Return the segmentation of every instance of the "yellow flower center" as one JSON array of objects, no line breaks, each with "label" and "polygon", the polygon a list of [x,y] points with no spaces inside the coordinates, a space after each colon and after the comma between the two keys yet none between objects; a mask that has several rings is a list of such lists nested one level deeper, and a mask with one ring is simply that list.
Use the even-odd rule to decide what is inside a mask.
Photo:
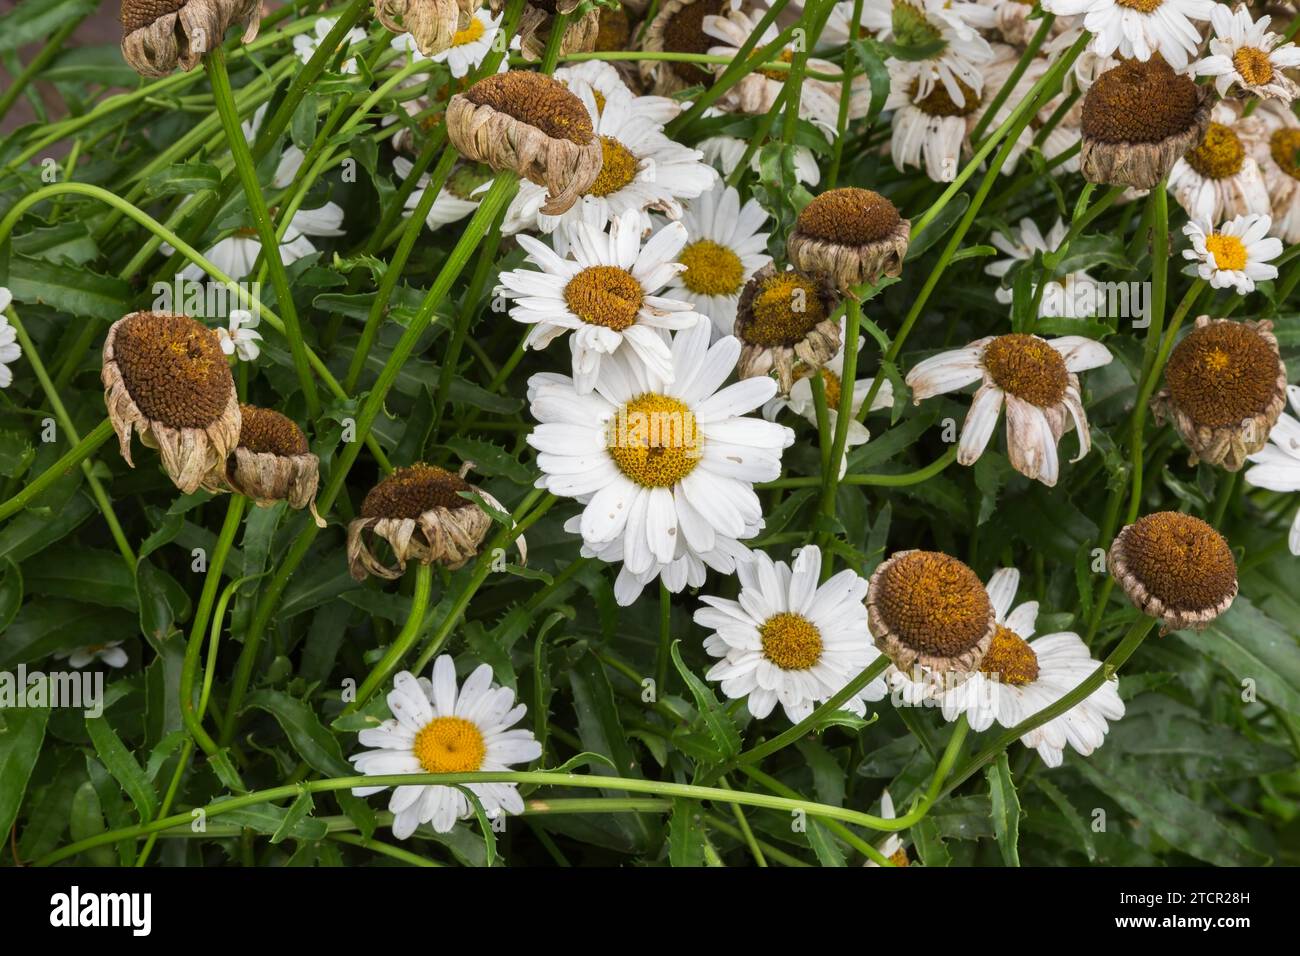
[{"label": "yellow flower center", "polygon": [[694,414],[682,401],[660,394],[648,393],[634,399],[621,407],[609,424],[607,432],[607,449],[618,468],[632,481],[644,487],[671,487],[691,473],[698,464],[702,439],[698,432]]},{"label": "yellow flower center", "polygon": [[1264,411],[1276,396],[1279,361],[1270,344],[1251,328],[1235,322],[1216,322],[1194,329],[1174,349],[1166,365],[1165,376],[1173,403],[1199,426],[1214,427],[1234,426]]},{"label": "yellow flower center", "polygon": [[1147,14],[1152,13],[1162,5],[1163,0],[1115,0],[1119,5],[1131,9]]},{"label": "yellow flower center", "polygon": [[811,668],[820,660],[823,648],[821,636],[816,626],[798,613],[781,612],[768,619],[760,629],[763,656],[783,670],[805,670]]},{"label": "yellow flower center", "polygon": [[897,867],[905,867],[909,866],[909,861],[906,848],[901,847],[888,857],[892,864]]},{"label": "yellow flower center", "polygon": [[567,306],[577,317],[589,324],[603,326],[620,332],[635,324],[644,296],[644,291],[638,280],[624,269],[614,266],[601,265],[588,267],[575,275],[566,285],[564,295]]},{"label": "yellow flower center", "polygon": [[[788,71],[776,69],[764,69],[758,71],[764,76],[770,79],[783,83],[788,77]],[[788,64],[793,62],[793,52],[788,49],[784,49],[777,59],[781,62]]]},{"label": "yellow flower center", "polygon": [[477,17],[473,17],[467,27],[454,33],[452,40],[452,47],[463,46],[474,42],[483,36],[485,29],[483,22]]},{"label": "yellow flower center", "polygon": [[1235,236],[1219,233],[1214,233],[1206,237],[1206,246],[1208,251],[1213,254],[1215,263],[1218,269],[1228,271],[1238,271],[1245,268],[1247,261],[1247,251],[1241,239]]},{"label": "yellow flower center", "polygon": [[750,313],[738,326],[738,335],[746,343],[766,347],[790,347],[803,340],[809,331],[826,317],[826,307],[814,282],[796,271],[773,274],[761,280],[750,305]]},{"label": "yellow flower center", "polygon": [[1200,146],[1188,151],[1185,157],[1190,166],[1204,177],[1217,180],[1231,177],[1241,170],[1245,156],[1245,148],[1234,131],[1226,125],[1212,122],[1209,126],[1205,139]]},{"label": "yellow flower center", "polygon": [[1022,334],[1008,334],[996,338],[986,346],[982,359],[983,365],[998,386],[1008,393],[1041,408],[1051,407],[1063,400],[1068,384],[1068,371],[1061,355],[1044,340],[1035,336]]},{"label": "yellow flower center", "polygon": [[1176,512],[1160,512],[1142,517],[1124,533],[1122,556],[1130,572],[1154,595],[1167,605],[1177,610],[1199,610],[1213,607],[1233,592],[1237,580],[1235,560],[1226,540],[1210,525],[1196,517]]},{"label": "yellow flower center", "polygon": [[922,653],[946,657],[957,657],[979,644],[987,632],[991,607],[987,593],[975,573],[961,561],[939,552],[913,551],[893,559],[883,570],[878,580],[874,600],[883,622],[902,643]]},{"label": "yellow flower center", "polygon": [[1283,128],[1275,132],[1270,139],[1270,153],[1273,160],[1287,175],[1294,179],[1300,180],[1300,128]]},{"label": "yellow flower center", "polygon": [[730,248],[710,240],[699,240],[686,246],[679,256],[679,261],[688,267],[682,275],[682,281],[686,288],[697,294],[726,296],[738,294],[744,282],[744,268],[738,255]]},{"label": "yellow flower center", "polygon": [[639,170],[639,161],[623,144],[613,137],[600,136],[603,155],[603,165],[595,182],[588,191],[588,195],[603,197],[622,189],[632,182]]},{"label": "yellow flower center", "polygon": [[817,370],[823,382],[825,398],[828,410],[838,409],[841,398],[841,378],[825,366]]},{"label": "yellow flower center", "polygon": [[438,717],[425,726],[417,735],[413,745],[413,752],[418,758],[424,770],[430,773],[460,773],[476,771],[481,767],[486,753],[486,746],[481,732],[474,723],[459,717]]},{"label": "yellow flower center", "polygon": [[1003,683],[1018,686],[1030,684],[1039,677],[1039,663],[1035,653],[1028,643],[1017,633],[1002,625],[998,625],[989,649],[979,665],[981,672]]},{"label": "yellow flower center", "polygon": [[1268,83],[1273,78],[1274,70],[1267,52],[1253,47],[1242,47],[1233,54],[1233,63],[1237,72],[1246,83],[1252,85],[1262,85]]}]

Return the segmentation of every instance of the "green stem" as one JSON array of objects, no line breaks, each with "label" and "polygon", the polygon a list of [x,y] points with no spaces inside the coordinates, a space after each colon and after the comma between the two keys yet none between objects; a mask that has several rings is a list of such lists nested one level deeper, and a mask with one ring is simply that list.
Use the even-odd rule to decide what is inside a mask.
[{"label": "green stem", "polygon": [[[842,66],[843,74],[837,118],[836,135],[832,150],[832,159],[827,178],[827,189],[833,189],[837,186],[847,129],[856,51],[854,44],[850,43],[845,50]],[[854,32],[861,20],[864,0],[853,0],[849,29]]]},{"label": "green stem", "polygon": [[431,565],[423,563],[417,563],[414,572],[415,579],[411,608],[404,626],[379,662],[374,666],[357,691],[356,699],[345,708],[344,713],[351,713],[365,704],[373,694],[389,677],[391,672],[402,660],[418,639],[422,631],[430,599],[432,576]]},{"label": "green stem", "polygon": [[[840,480],[842,484],[883,487],[903,487],[923,483],[943,471],[956,460],[958,448],[954,443],[943,455],[928,465],[915,471],[896,474],[847,474]],[[780,479],[756,485],[757,489],[816,487],[822,485],[823,479],[813,476]]]},{"label": "green stem", "polygon": [[[840,377],[841,385],[832,445],[823,477],[824,483],[819,509],[828,527],[836,514],[836,495],[840,481],[840,471],[845,451],[849,426],[853,419],[852,401],[857,370],[859,332],[861,325],[861,303],[854,297],[848,297],[843,340],[843,363]],[[833,556],[828,550],[823,554],[822,578],[829,578],[833,565]],[[824,548],[831,536],[830,531],[823,531],[818,536]],[[884,377],[878,374],[877,379]]]},{"label": "green stem", "polygon": [[52,465],[24,487],[12,497],[0,504],[0,521],[7,519],[25,508],[52,485],[67,475],[72,468],[81,465],[115,434],[111,421],[107,417]]},{"label": "green stem", "polygon": [[1051,29],[1055,19],[1055,14],[1045,12],[1039,26],[1017,63],[993,99],[983,113],[969,137],[969,143],[980,144],[989,125],[997,113],[1002,107],[1023,76],[1029,65],[1033,61]]},{"label": "green stem", "polygon": [[656,659],[655,694],[660,697],[665,695],[671,659],[672,636],[671,629],[671,595],[666,585],[660,580],[659,587],[659,641]]}]

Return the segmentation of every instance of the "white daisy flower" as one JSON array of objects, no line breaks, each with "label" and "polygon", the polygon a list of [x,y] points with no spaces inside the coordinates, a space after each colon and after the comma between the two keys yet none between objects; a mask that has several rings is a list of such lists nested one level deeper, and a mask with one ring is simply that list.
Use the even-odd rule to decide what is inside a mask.
[{"label": "white daisy flower", "polygon": [[[904,846],[903,838],[899,832],[891,832],[877,847],[878,851],[896,866],[909,866],[909,861]],[[897,819],[895,806],[889,791],[885,789],[882,794],[880,815],[883,819],[892,820]],[[880,866],[869,858],[863,865],[869,868]]]},{"label": "white daisy flower", "polygon": [[127,652],[121,647],[123,641],[119,640],[98,644],[88,645],[56,653],[54,658],[67,661],[71,666],[78,669],[84,668],[98,661],[113,669],[120,669],[126,666],[129,660]]},{"label": "white daisy flower", "polygon": [[[994,232],[991,242],[1008,257],[990,262],[984,269],[985,274],[1003,278],[1016,264],[1031,261],[1036,253],[1049,254],[1057,251],[1069,230],[1060,217],[1045,238],[1034,222],[1028,218],[1021,219],[1017,233],[1009,236]],[[1043,292],[1038,311],[1038,317],[1058,317],[1083,318],[1095,315],[1102,296],[1100,286],[1083,269],[1050,280]],[[1000,285],[995,293],[998,303],[1011,304],[1013,297],[1013,291]],[[1036,286],[1032,286],[1031,295],[1036,291]]]},{"label": "white daisy flower", "polygon": [[583,395],[568,376],[535,376],[530,382],[531,412],[540,423],[528,437],[543,475],[536,484],[559,496],[579,498],[585,505],[578,527],[585,542],[597,551],[621,539],[623,565],[635,576],[679,560],[682,540],[698,557],[716,551],[724,540],[750,537],[763,525],[762,507],[752,485],[778,477],[782,451],[794,441],[791,429],[745,415],[775,395],[776,383],[770,378],[752,378],[722,387],[735,368],[742,346],[731,336],[709,346],[710,324],[701,322],[672,336],[672,383],[666,385],[625,348],[602,360],[594,391]]},{"label": "white daisy flower", "polygon": [[1215,35],[1209,42],[1210,55],[1192,63],[1192,75],[1215,77],[1215,88],[1224,97],[1235,83],[1243,92],[1266,98],[1271,97],[1290,103],[1300,91],[1295,81],[1281,71],[1300,66],[1300,48],[1267,29],[1272,19],[1266,15],[1255,21],[1244,3],[1231,12],[1225,4],[1215,4],[1210,13]]},{"label": "white daisy flower", "polygon": [[260,353],[260,347],[257,343],[263,338],[256,330],[256,326],[260,323],[260,318],[251,311],[242,309],[235,309],[230,311],[228,318],[228,328],[217,328],[217,333],[222,352],[227,355],[236,355],[239,360],[248,362],[255,361]]},{"label": "white daisy flower", "polygon": [[16,341],[16,331],[9,323],[7,317],[3,314],[9,307],[12,302],[12,294],[7,287],[0,286],[0,388],[7,388],[13,381],[12,372],[8,366],[22,356],[22,348]]},{"label": "white daisy flower", "polygon": [[1272,223],[1268,215],[1235,216],[1216,231],[1208,220],[1188,222],[1182,232],[1190,238],[1193,248],[1183,252],[1183,258],[1197,262],[1198,275],[1216,289],[1233,287],[1242,295],[1253,292],[1257,281],[1275,279],[1279,269],[1266,263],[1282,254],[1283,245],[1280,239],[1268,236]]},{"label": "white daisy flower", "polygon": [[1277,100],[1260,101],[1252,114],[1241,121],[1237,128],[1259,167],[1271,202],[1273,232],[1287,244],[1300,242],[1300,121],[1290,107]]},{"label": "white daisy flower", "polygon": [[521,269],[501,273],[497,292],[518,301],[509,314],[517,321],[534,327],[525,340],[525,348],[541,349],[566,331],[571,331],[574,385],[580,395],[595,389],[605,360],[626,346],[645,367],[645,374],[659,383],[671,384],[675,367],[664,331],[685,329],[705,320],[687,302],[657,295],[669,281],[686,267],[675,260],[688,238],[682,223],[668,223],[642,246],[640,213],[629,209],[612,222],[608,230],[581,221],[566,226],[566,239],[573,258],[563,258],[546,244],[528,235],[518,235],[518,242],[541,271]]},{"label": "white daisy flower", "polygon": [[[705,607],[695,611],[694,622],[712,631],[704,641],[706,653],[721,660],[706,673],[706,679],[717,681],[728,699],[744,699],[751,714],[759,720],[769,715],[778,702],[792,724],[804,719],[880,656],[871,639],[864,605],[868,582],[851,570],[844,570],[819,586],[822,553],[814,545],[800,549],[792,565],[774,561],[760,550],[736,565],[741,588],[737,600],[701,595]],[[861,717],[865,716],[864,701],[878,701],[886,695],[885,681],[876,678],[844,704],[843,709]]]},{"label": "white daisy flower", "polygon": [[713,186],[718,178],[716,171],[703,161],[703,152],[682,146],[666,137],[655,123],[637,113],[632,95],[608,97],[599,108],[592,87],[580,84],[573,91],[585,104],[603,148],[603,163],[600,175],[580,201],[559,217],[540,213],[548,188],[525,180],[508,209],[502,228],[505,235],[532,228],[548,234],[556,231],[563,223],[586,222],[600,229],[630,209],[641,214],[643,231],[651,227],[650,211],[659,212],[676,221],[683,215],[682,199],[694,199]]},{"label": "white daisy flower", "polygon": [[1213,107],[1209,126],[1204,140],[1176,161],[1168,176],[1168,189],[1190,217],[1217,221],[1241,214],[1270,212],[1271,201],[1256,159],[1251,154],[1241,136],[1249,127],[1242,127],[1239,108],[1222,100]]},{"label": "white daisy flower", "polygon": [[1007,454],[1014,468],[1027,477],[1054,487],[1059,474],[1057,443],[1069,428],[1078,427],[1079,453],[1072,461],[1078,461],[1090,450],[1091,440],[1077,373],[1109,364],[1113,356],[1103,344],[1081,336],[1063,336],[1049,340],[1032,335],[1010,334],[979,339],[964,348],[947,351],[921,361],[905,378],[912,390],[914,404],[931,397],[960,389],[981,380],[963,425],[959,444],[958,463],[971,466],[986,449],[1005,403],[1007,410]]},{"label": "white daisy flower", "polygon": [[630,97],[632,101],[631,107],[635,115],[648,121],[661,128],[681,113],[685,104],[671,98],[662,96],[637,96],[626,84],[616,68],[607,62],[595,60],[574,63],[556,70],[552,76],[572,89],[584,85],[590,89],[598,111],[603,110],[606,101],[612,98]]},{"label": "white daisy flower", "polygon": [[1043,9],[1060,16],[1084,15],[1083,25],[1094,37],[1088,48],[1102,56],[1117,55],[1144,61],[1157,52],[1178,72],[1186,71],[1190,57],[1198,53],[1202,35],[1192,22],[1208,20],[1217,0],[1042,0]]},{"label": "white daisy flower", "polygon": [[[413,36],[409,33],[402,34],[391,41],[391,48],[409,53],[414,61],[429,60],[436,63],[446,63],[453,77],[460,79],[479,67],[492,49],[493,43],[499,30],[502,14],[498,13],[495,18],[488,9],[479,9],[474,13],[465,29],[457,31],[453,36],[450,48],[427,58],[420,52]],[[508,69],[508,57],[503,57],[498,72]]]},{"label": "white daisy flower", "polygon": [[937,84],[945,90],[948,98],[958,108],[964,107],[971,90],[977,95],[983,91],[984,79],[980,66],[992,60],[994,51],[977,31],[976,26],[993,26],[991,12],[977,4],[944,0],[865,0],[861,22],[880,39],[911,47],[926,47],[939,40],[943,45],[939,52],[928,58],[909,60],[890,57],[887,61],[891,76],[891,91],[917,99],[928,97]]},{"label": "white daisy flower", "polygon": [[[451,174],[433,202],[426,217],[426,223],[432,231],[440,226],[456,222],[472,214],[479,204],[478,196],[490,184],[492,177],[491,169],[484,164],[462,161],[458,161]],[[419,204],[431,177],[426,173],[421,175],[416,188],[408,197],[404,205],[404,215],[409,216]],[[393,160],[394,171],[400,180],[407,180],[415,165],[404,156],[396,156]]]},{"label": "white daisy flower", "polygon": [[[1248,456],[1253,465],[1243,474],[1248,484],[1271,491],[1285,493],[1300,491],[1300,420],[1283,411],[1270,432],[1268,444],[1258,452]],[[1296,510],[1287,541],[1292,555],[1300,555],[1300,510]],[[1287,396],[1293,411],[1300,416],[1300,386],[1288,385]]]},{"label": "white daisy flower", "polygon": [[[293,39],[293,47],[296,54],[303,63],[307,63],[316,52],[320,45],[336,23],[337,18],[319,17],[314,24],[314,35],[305,33],[296,35]],[[352,28],[345,35],[338,48],[340,50],[361,44],[368,38],[366,32],[359,28]],[[350,57],[341,65],[341,73],[354,74],[358,71],[355,57]]]},{"label": "white daisy flower", "polygon": [[769,233],[758,231],[768,224],[769,214],[752,198],[741,207],[738,191],[720,181],[712,189],[689,203],[681,221],[689,240],[676,259],[686,268],[670,279],[667,291],[710,318],[718,337],[733,334],[738,298],[745,284],[754,273],[773,260],[766,252]]},{"label": "white daisy flower", "polygon": [[[1015,568],[1001,568],[989,579],[987,590],[996,615],[997,627],[991,646],[978,667],[964,681],[939,696],[944,717],[951,722],[964,712],[973,731],[985,731],[995,722],[1008,729],[1059,701],[1095,672],[1099,664],[1077,633],[1069,632],[1052,633],[1032,640],[1039,606],[1034,600],[1011,609],[1021,575]],[[1118,694],[1118,681],[1109,680],[1071,709],[1023,735],[1020,739],[1025,746],[1036,749],[1048,767],[1060,767],[1066,745],[1085,757],[1103,744],[1109,721],[1121,720],[1126,709]]]},{"label": "white daisy flower", "polygon": [[[431,680],[400,671],[387,700],[393,718],[359,732],[359,743],[373,749],[349,757],[359,772],[371,776],[429,773],[505,772],[541,757],[542,749],[530,730],[510,728],[525,716],[526,706],[515,702],[515,692],[511,688],[494,685],[492,669],[484,663],[474,670],[458,690],[453,658],[443,654],[435,660]],[[455,786],[402,785],[395,788],[388,804],[394,815],[392,833],[398,840],[410,837],[421,824],[429,823],[439,834],[451,831],[457,820],[471,818],[475,810],[466,795]],[[489,818],[521,813],[525,807],[514,783],[472,783],[465,785],[475,794]],[[352,792],[362,798],[380,792],[387,787],[360,787]]]}]

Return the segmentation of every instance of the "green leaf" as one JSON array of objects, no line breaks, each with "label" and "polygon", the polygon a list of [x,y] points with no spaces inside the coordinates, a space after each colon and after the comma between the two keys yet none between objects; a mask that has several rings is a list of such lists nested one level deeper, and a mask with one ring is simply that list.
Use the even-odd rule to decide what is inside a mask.
[{"label": "green leaf", "polygon": [[672,661],[682,677],[695,701],[697,709],[708,733],[717,748],[719,761],[724,761],[738,754],[741,748],[741,738],[734,719],[718,701],[713,691],[685,665],[679,650],[680,640],[674,640],[670,650]]},{"label": "green leaf", "polygon": [[905,260],[909,261],[917,259],[941,238],[947,234],[966,211],[970,201],[967,193],[957,193],[923,229],[912,235]]},{"label": "green leaf", "polygon": [[462,462],[474,462],[476,472],[493,477],[503,477],[519,485],[530,486],[535,478],[532,470],[522,464],[503,448],[491,442],[460,436],[454,436],[442,446],[453,452]]},{"label": "green leaf", "polygon": [[1218,618],[1204,632],[1178,631],[1179,639],[1194,647],[1225,668],[1239,681],[1253,681],[1260,699],[1270,702],[1293,714],[1300,714],[1300,647],[1292,633],[1257,608],[1247,599],[1239,595],[1230,609]]},{"label": "green leaf", "polygon": [[938,824],[927,816],[911,828],[911,832],[915,848],[922,864],[928,867],[946,867],[952,864],[951,856],[939,831]]},{"label": "green leaf", "polygon": [[100,275],[83,267],[73,270],[63,266],[14,254],[10,264],[9,286],[15,301],[31,305],[45,305],[78,318],[97,318],[114,322],[130,311],[131,291],[129,284],[121,279]]},{"label": "green leaf", "polygon": [[286,811],[283,818],[270,839],[271,844],[278,844],[293,834],[299,828],[303,821],[309,818],[314,808],[314,800],[310,791],[304,789]]},{"label": "green leaf", "polygon": [[31,663],[61,650],[68,650],[91,643],[105,643],[134,636],[137,630],[134,617],[124,612],[66,600],[32,600],[22,607],[0,641],[0,669],[23,663]]},{"label": "green leaf", "polygon": [[[285,825],[291,809],[283,809],[269,805],[260,805],[228,811],[213,819],[223,823],[250,829],[256,832],[274,837],[284,831],[281,839],[288,837],[304,840],[319,840],[324,838],[329,830],[324,821],[308,816],[301,816]],[[211,804],[215,807],[228,798],[219,798]]]},{"label": "green leaf", "polygon": [[1097,852],[1091,829],[1082,816],[1070,802],[1062,791],[1040,774],[1033,778],[1034,785],[1048,797],[1056,807],[1070,829],[1077,837],[1081,847],[1090,862],[1096,862]]},{"label": "green leaf", "polygon": [[156,198],[171,195],[188,195],[207,190],[217,190],[221,180],[221,175],[217,167],[210,164],[190,161],[170,166],[151,175],[145,182],[145,187],[149,195]]},{"label": "green leaf", "polygon": [[46,550],[38,562],[33,562],[25,578],[29,593],[55,598],[64,598],[133,611],[138,609],[135,582],[128,566],[117,552],[86,547],[78,544],[58,544]]},{"label": "green leaf", "polygon": [[1019,799],[1012,777],[1007,754],[1004,750],[986,771],[989,788],[991,808],[995,837],[1005,865],[1016,868],[1020,865],[1018,848],[1021,810]]},{"label": "green leaf", "polygon": [[131,799],[137,810],[141,823],[154,819],[158,805],[155,791],[144,771],[108,722],[105,716],[86,717],[85,724],[93,745],[104,766]]},{"label": "green leaf", "polygon": [[343,759],[338,740],[323,726],[313,710],[304,702],[279,691],[263,689],[250,693],[246,699],[245,709],[261,709],[275,717],[296,752],[312,768],[323,775],[333,777],[353,775],[355,769]]},{"label": "green leaf", "polygon": [[496,838],[492,823],[485,810],[479,797],[470,787],[457,783],[456,787],[466,798],[473,810],[483,838],[485,851],[485,865],[490,868],[496,864],[497,856]]},{"label": "green leaf", "polygon": [[673,798],[673,807],[669,825],[669,860],[673,867],[700,867],[704,865],[705,851],[705,832],[701,809],[698,802],[684,798]]},{"label": "green leaf", "polygon": [[50,707],[0,707],[0,834],[9,835],[17,816],[30,778],[41,750],[50,713]]}]

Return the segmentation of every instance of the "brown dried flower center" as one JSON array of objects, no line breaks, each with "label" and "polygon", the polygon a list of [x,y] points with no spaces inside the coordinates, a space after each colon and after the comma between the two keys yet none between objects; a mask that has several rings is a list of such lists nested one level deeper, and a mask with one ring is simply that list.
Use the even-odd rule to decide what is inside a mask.
[{"label": "brown dried flower center", "polygon": [[1008,334],[996,338],[986,346],[982,359],[983,365],[998,386],[1008,393],[1041,408],[1052,407],[1063,399],[1069,383],[1068,371],[1061,355],[1044,340],[1035,336],[1023,334]]},{"label": "brown dried flower center", "polygon": [[535,127],[548,136],[584,145],[590,142],[594,134],[590,116],[580,100],[562,84],[548,75],[534,72],[512,70],[479,80],[463,94],[476,106],[486,105],[515,119]]},{"label": "brown dried flower center", "polygon": [[474,506],[473,500],[461,497],[459,493],[474,490],[470,484],[455,474],[433,465],[417,464],[412,466],[397,468],[366,495],[361,508],[361,517],[368,518],[413,519],[437,507],[452,510]]},{"label": "brown dried flower center", "polygon": [[183,7],[189,0],[123,0],[120,12],[120,19],[127,34],[150,25],[167,14],[171,14]]},{"label": "brown dried flower center", "polygon": [[648,393],[634,399],[621,407],[609,423],[607,431],[607,450],[620,470],[631,480],[644,487],[671,487],[691,473],[698,463],[702,441],[693,412],[680,400],[660,394]]},{"label": "brown dried flower center", "polygon": [[764,347],[792,346],[803,340],[809,331],[826,317],[826,308],[815,282],[797,272],[787,271],[762,278],[750,306],[751,315],[743,322],[738,324],[738,335],[744,342]]},{"label": "brown dried flower center", "polygon": [[1166,366],[1165,376],[1174,404],[1197,425],[1209,427],[1234,426],[1264,411],[1277,394],[1278,358],[1266,340],[1246,325],[1230,322],[1216,322],[1194,329],[1175,348]]},{"label": "brown dried flower center", "polygon": [[981,99],[974,89],[958,78],[952,78],[962,92],[964,99],[963,105],[958,106],[942,83],[935,83],[930,93],[918,100],[916,98],[917,86],[913,85],[912,96],[915,106],[928,115],[940,117],[962,117],[970,115],[979,107]]},{"label": "brown dried flower center", "polygon": [[234,394],[234,382],[216,335],[201,324],[183,315],[146,312],[130,316],[119,325],[114,339],[114,357],[128,393],[146,418],[176,428],[204,428],[220,418]]},{"label": "brown dried flower center", "polygon": [[599,265],[585,268],[568,281],[564,291],[565,303],[574,314],[588,324],[603,326],[619,332],[635,324],[645,294],[639,281],[624,269],[615,266]]},{"label": "brown dried flower center", "polygon": [[310,450],[303,432],[297,423],[277,411],[241,403],[241,425],[239,445],[254,453],[267,453],[288,457],[307,454]]},{"label": "brown dried flower center", "polygon": [[1300,180],[1300,128],[1285,128],[1275,131],[1270,140],[1270,153],[1273,160],[1287,175],[1294,179]]},{"label": "brown dried flower center", "polygon": [[588,195],[603,197],[622,189],[633,181],[639,169],[639,161],[635,155],[616,139],[608,136],[600,136],[603,158],[603,162],[599,175],[588,191]]},{"label": "brown dried flower center", "polygon": [[687,289],[701,295],[729,296],[738,294],[744,283],[744,269],[741,259],[732,249],[711,240],[703,239],[686,245],[677,260],[688,267],[680,279]]},{"label": "brown dried flower center", "polygon": [[1149,592],[1173,609],[1193,611],[1212,608],[1231,595],[1236,584],[1236,563],[1226,540],[1210,525],[1196,517],[1176,512],[1160,512],[1142,517],[1124,533],[1122,555],[1127,568]]},{"label": "brown dried flower center", "polygon": [[806,670],[816,665],[822,656],[823,644],[818,628],[802,615],[788,612],[780,612],[768,619],[759,629],[763,656],[783,670]]},{"label": "brown dried flower center", "polygon": [[1212,122],[1209,126],[1205,139],[1200,145],[1188,151],[1185,158],[1191,167],[1206,178],[1221,179],[1231,177],[1241,170],[1245,156],[1245,148],[1234,131],[1226,125]]},{"label": "brown dried flower center", "polygon": [[463,773],[476,771],[481,767],[486,754],[486,744],[482,733],[474,723],[464,718],[451,716],[445,716],[436,718],[419,731],[411,748],[425,771],[431,773]]},{"label": "brown dried flower center", "polygon": [[1237,72],[1246,83],[1253,86],[1266,84],[1272,80],[1274,75],[1274,69],[1267,52],[1254,47],[1242,46],[1233,55],[1233,64]]},{"label": "brown dried flower center", "polygon": [[976,574],[961,561],[939,552],[914,551],[891,560],[878,578],[874,602],[885,626],[905,645],[921,653],[946,657],[956,657],[974,648],[987,633],[990,611],[988,595]]},{"label": "brown dried flower center", "polygon": [[625,48],[630,37],[631,25],[627,12],[621,7],[599,7],[598,30],[594,48],[597,51],[619,51]]},{"label": "brown dried flower center", "polygon": [[[665,24],[663,34],[663,47],[666,52],[705,54],[717,41],[703,31],[703,18],[709,15],[721,15],[725,0],[695,0],[680,9],[669,17]],[[701,64],[678,62],[670,64],[672,71],[682,80],[691,84],[710,83],[710,72]]]},{"label": "brown dried flower center", "polygon": [[983,673],[1004,683],[1019,686],[1030,684],[1039,677],[1039,665],[1037,656],[1028,643],[1020,635],[1003,625],[997,625],[990,647],[977,668]]},{"label": "brown dried flower center", "polygon": [[871,190],[850,187],[829,190],[811,200],[798,217],[796,227],[799,232],[818,239],[843,245],[856,246],[864,245],[884,239],[894,231],[901,221],[898,211],[891,201]]},{"label": "brown dried flower center", "polygon": [[1127,60],[1101,75],[1089,90],[1084,101],[1082,115],[1082,132],[1090,139],[1108,143],[1155,143],[1188,130],[1194,123],[1199,103],[1198,87],[1189,77],[1176,73],[1160,56],[1156,55],[1147,61]]},{"label": "brown dried flower center", "polygon": [[1163,0],[1115,0],[1118,5],[1147,14],[1152,13],[1162,5]]}]

